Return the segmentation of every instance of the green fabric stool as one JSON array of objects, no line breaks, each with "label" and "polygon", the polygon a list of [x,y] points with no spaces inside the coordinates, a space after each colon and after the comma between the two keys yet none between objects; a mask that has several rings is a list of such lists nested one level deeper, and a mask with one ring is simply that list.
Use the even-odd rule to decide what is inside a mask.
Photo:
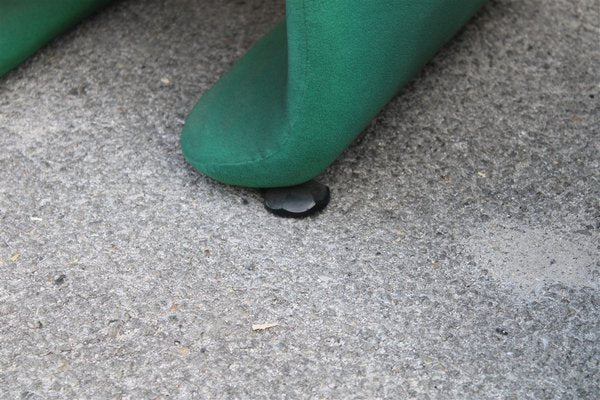
[{"label": "green fabric stool", "polygon": [[69,28],[81,19],[103,5],[107,4],[110,0],[0,0],[0,76],[18,65],[42,46],[58,34]]},{"label": "green fabric stool", "polygon": [[294,185],[310,180],[332,163],[391,99],[419,70],[473,15],[486,0],[288,0],[286,4],[286,20],[261,40],[210,90],[202,97],[187,119],[181,139],[184,156],[192,166],[215,179],[225,183],[250,187],[282,187]]},{"label": "green fabric stool", "polygon": [[[286,4],[286,20],[261,40],[200,100],[187,119],[181,138],[184,156],[195,168],[222,182],[249,187],[284,187],[306,182],[324,170],[370,122],[381,109],[464,24],[484,4],[486,0],[288,0]],[[0,0],[0,75],[13,68],[53,37],[111,0]]]}]

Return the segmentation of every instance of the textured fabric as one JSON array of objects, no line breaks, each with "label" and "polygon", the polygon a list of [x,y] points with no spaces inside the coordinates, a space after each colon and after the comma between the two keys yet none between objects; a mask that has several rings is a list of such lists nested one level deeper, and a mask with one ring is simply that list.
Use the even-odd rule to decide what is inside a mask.
[{"label": "textured fabric", "polygon": [[184,156],[195,168],[222,182],[249,187],[274,187],[298,184],[313,178],[327,167],[369,123],[381,109],[465,23],[484,4],[486,0],[287,0],[287,20],[261,40],[208,92],[202,97],[187,119],[181,140]]},{"label": "textured fabric", "polygon": [[0,0],[0,76],[18,65],[56,35],[67,29],[86,15],[92,12],[99,7],[109,2],[111,0]]}]

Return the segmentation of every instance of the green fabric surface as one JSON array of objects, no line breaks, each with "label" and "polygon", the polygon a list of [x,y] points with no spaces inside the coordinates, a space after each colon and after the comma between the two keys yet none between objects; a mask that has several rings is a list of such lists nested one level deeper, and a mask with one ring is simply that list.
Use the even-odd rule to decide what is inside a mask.
[{"label": "green fabric surface", "polygon": [[181,143],[184,156],[192,166],[213,178],[225,183],[250,187],[280,187],[302,183],[316,176],[332,163],[391,99],[454,34],[470,19],[487,0],[288,0],[286,4],[286,21],[264,37],[227,73],[201,99],[189,115],[182,133]]},{"label": "green fabric surface", "polygon": [[17,66],[38,49],[58,34],[67,29],[102,5],[106,4],[111,0],[0,0],[0,76]]}]

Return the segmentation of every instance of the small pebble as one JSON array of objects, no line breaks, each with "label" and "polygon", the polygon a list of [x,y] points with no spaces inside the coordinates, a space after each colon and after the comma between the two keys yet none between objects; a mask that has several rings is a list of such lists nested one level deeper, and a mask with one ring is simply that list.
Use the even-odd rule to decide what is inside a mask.
[{"label": "small pebble", "polygon": [[501,328],[496,328],[495,332],[496,331],[499,335],[500,334],[504,336],[507,336],[508,334],[508,333],[505,329]]},{"label": "small pebble", "polygon": [[62,285],[64,282],[66,278],[66,275],[62,274],[55,279],[54,284],[57,285]]}]

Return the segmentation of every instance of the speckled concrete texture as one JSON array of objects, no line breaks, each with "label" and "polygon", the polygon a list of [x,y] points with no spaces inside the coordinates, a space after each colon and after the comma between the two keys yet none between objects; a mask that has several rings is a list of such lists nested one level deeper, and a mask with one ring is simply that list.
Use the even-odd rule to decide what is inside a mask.
[{"label": "speckled concrete texture", "polygon": [[[121,0],[50,44],[29,61],[0,80],[0,399],[184,399],[189,398],[272,399],[594,399],[600,392],[600,4],[599,0],[493,0],[374,121],[364,134],[318,179],[332,188],[332,201],[326,212],[305,220],[280,219],[264,212],[259,191],[223,186],[195,172],[183,161],[177,139],[184,119],[198,98],[260,37],[284,16],[282,0]],[[271,329],[252,331],[252,324],[277,323]]]}]

